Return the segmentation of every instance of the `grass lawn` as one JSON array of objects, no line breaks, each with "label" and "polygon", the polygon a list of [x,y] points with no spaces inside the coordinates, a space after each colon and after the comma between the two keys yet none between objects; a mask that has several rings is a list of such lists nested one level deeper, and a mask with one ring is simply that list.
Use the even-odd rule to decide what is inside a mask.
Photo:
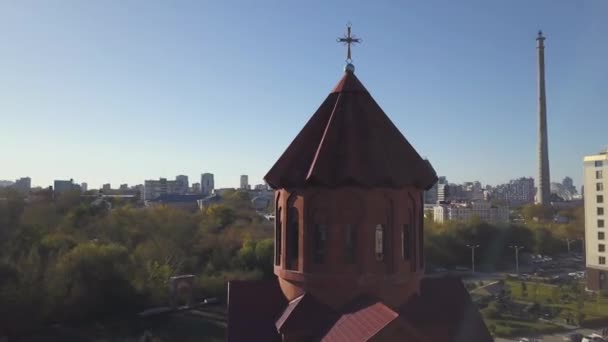
[{"label": "grass lawn", "polygon": [[[525,302],[536,302],[544,306],[554,307],[577,312],[577,304],[574,300],[566,303],[561,302],[562,295],[572,295],[570,290],[550,284],[531,282],[525,282],[527,295],[524,295],[520,281],[507,281],[506,284],[510,289],[513,300]],[[586,292],[582,310],[585,315],[585,320],[591,320],[604,318],[608,318],[608,298],[604,297],[598,298],[590,298]]]},{"label": "grass lawn", "polygon": [[509,337],[519,335],[523,335],[531,333],[548,333],[560,330],[561,328],[555,325],[539,321],[530,322],[530,321],[519,320],[511,317],[506,317],[503,319],[485,319],[486,325],[495,336]]},{"label": "grass lawn", "polygon": [[[526,306],[533,303],[539,303],[543,313],[550,314],[555,323],[546,322],[533,318],[537,316],[526,316],[531,318],[526,318],[514,316],[507,312],[503,312],[500,318],[492,319],[484,317],[487,326],[495,336],[510,337],[530,334],[549,333],[565,330],[566,317],[571,325],[581,317],[583,321],[581,325],[586,326],[608,323],[608,299],[604,296],[599,297],[586,292],[580,285],[576,291],[570,286],[558,286],[551,284],[536,282],[525,282],[525,291],[521,281],[507,280],[505,284],[510,294],[511,302]],[[583,299],[582,303],[578,300]]]}]

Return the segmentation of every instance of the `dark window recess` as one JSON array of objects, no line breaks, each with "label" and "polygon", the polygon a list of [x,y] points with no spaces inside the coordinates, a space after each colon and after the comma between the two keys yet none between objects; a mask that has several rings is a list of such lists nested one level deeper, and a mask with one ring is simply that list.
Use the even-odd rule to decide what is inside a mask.
[{"label": "dark window recess", "polygon": [[597,207],[597,215],[604,215],[604,208],[602,207]]},{"label": "dark window recess", "polygon": [[420,202],[420,204],[418,214],[418,230],[419,234],[417,236],[417,240],[418,238],[420,248],[418,249],[419,251],[419,256],[418,265],[421,270],[424,266],[424,247],[423,249],[424,233],[423,226],[424,222],[423,217],[424,219],[424,207],[423,202],[424,204],[423,194],[421,193],[419,198]]},{"label": "dark window recess", "polygon": [[604,220],[602,219],[598,219],[597,222],[597,227],[600,228],[604,228]]},{"label": "dark window recess", "polygon": [[603,232],[598,232],[598,240],[604,240],[605,238],[605,233]]},{"label": "dark window recess", "polygon": [[346,224],[345,229],[345,259],[346,263],[354,263],[356,260],[356,231],[354,226],[350,224]]},{"label": "dark window recess", "polygon": [[599,244],[598,247],[598,252],[605,252],[605,244]]},{"label": "dark window recess", "polygon": [[280,265],[281,260],[282,248],[282,223],[281,218],[282,208],[277,208],[275,212],[276,212],[275,221],[275,263],[276,265]]},{"label": "dark window recess", "polygon": [[603,203],[603,195],[597,195],[596,198],[596,202],[599,203]]},{"label": "dark window recess", "polygon": [[298,270],[299,244],[299,213],[298,209],[294,207],[290,207],[288,210],[288,217],[287,248],[286,252],[287,260],[287,268],[293,270]]},{"label": "dark window recess", "polygon": [[375,251],[376,259],[381,262],[384,258],[384,234],[385,226],[382,224],[377,224],[375,228]]},{"label": "dark window recess", "polygon": [[410,259],[411,255],[410,254],[410,243],[409,239],[410,231],[410,225],[408,224],[403,224],[402,227],[401,237],[402,241],[402,255],[404,260],[406,260]]},{"label": "dark window recess", "polygon": [[322,263],[326,260],[327,246],[327,225],[323,224],[314,224],[314,232],[313,255],[313,261],[316,263]]}]

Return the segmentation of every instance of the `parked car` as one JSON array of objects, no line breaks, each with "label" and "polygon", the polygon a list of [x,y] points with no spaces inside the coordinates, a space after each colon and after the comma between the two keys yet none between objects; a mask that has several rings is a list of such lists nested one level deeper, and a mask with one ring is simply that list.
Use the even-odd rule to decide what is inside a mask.
[{"label": "parked car", "polygon": [[469,271],[470,269],[466,267],[462,266],[459,266],[455,267],[455,270],[458,271]]},{"label": "parked car", "polygon": [[604,342],[606,341],[601,335],[597,334],[592,334],[588,336],[584,336],[581,340],[581,342]]},{"label": "parked car", "polygon": [[565,336],[564,336],[563,340],[566,342],[581,342],[583,337],[583,335],[579,333],[572,333]]}]

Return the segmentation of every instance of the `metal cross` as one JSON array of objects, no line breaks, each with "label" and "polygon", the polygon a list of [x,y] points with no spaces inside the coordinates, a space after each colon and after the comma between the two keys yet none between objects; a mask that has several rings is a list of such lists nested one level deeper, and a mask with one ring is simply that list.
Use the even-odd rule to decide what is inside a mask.
[{"label": "metal cross", "polygon": [[346,44],[347,46],[347,58],[346,60],[349,64],[352,60],[351,55],[351,45],[356,43],[360,43],[361,39],[351,35],[351,26],[350,22],[347,26],[347,33],[344,37],[340,38],[337,38],[337,42]]}]

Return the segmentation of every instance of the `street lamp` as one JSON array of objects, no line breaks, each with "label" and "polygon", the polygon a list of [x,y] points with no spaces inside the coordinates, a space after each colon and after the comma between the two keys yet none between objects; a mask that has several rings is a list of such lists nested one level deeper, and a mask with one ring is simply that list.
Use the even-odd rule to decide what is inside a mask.
[{"label": "street lamp", "polygon": [[522,246],[514,245],[510,245],[509,248],[511,248],[515,250],[515,254],[516,270],[516,274],[519,275],[519,263],[518,256],[519,250],[525,248]]},{"label": "street lamp", "polygon": [[567,244],[567,251],[569,255],[571,250],[570,248],[570,244],[573,242],[575,242],[579,240],[580,239],[570,239],[566,238],[565,240]]},{"label": "street lamp", "polygon": [[471,256],[472,274],[476,273],[475,272],[475,249],[481,246],[479,245],[469,245],[467,244],[466,246],[471,249]]}]

